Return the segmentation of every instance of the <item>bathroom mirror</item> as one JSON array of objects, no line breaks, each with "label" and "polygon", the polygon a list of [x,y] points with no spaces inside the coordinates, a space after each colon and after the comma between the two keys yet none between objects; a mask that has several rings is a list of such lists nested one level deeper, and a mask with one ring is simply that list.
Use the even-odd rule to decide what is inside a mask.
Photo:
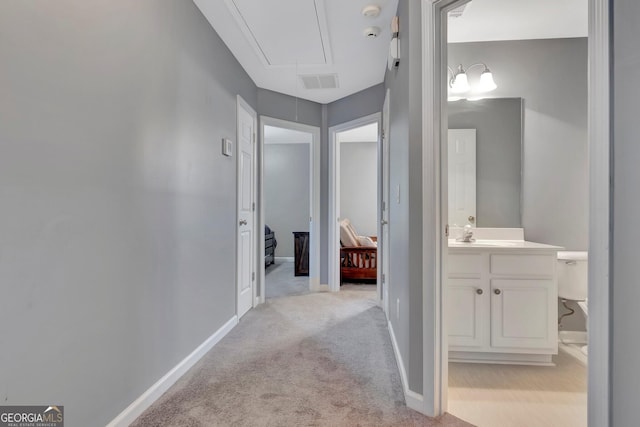
[{"label": "bathroom mirror", "polygon": [[475,101],[463,100],[448,102],[449,152],[449,225],[463,226],[468,223],[475,227],[521,228],[522,107],[522,98],[489,98]]}]

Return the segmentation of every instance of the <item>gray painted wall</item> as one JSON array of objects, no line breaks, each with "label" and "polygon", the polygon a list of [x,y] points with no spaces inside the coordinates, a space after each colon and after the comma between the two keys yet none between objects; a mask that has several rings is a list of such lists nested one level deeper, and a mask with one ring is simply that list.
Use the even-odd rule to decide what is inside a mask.
[{"label": "gray painted wall", "polygon": [[297,98],[284,94],[261,88],[257,88],[257,107],[259,114],[273,118],[319,127],[322,125],[322,105],[315,102]]},{"label": "gray painted wall", "polygon": [[478,62],[485,62],[491,69],[498,87],[490,96],[496,97],[522,97],[524,101],[523,189],[522,222],[527,240],[559,245],[571,250],[586,250],[588,246],[588,222],[587,105],[587,38],[486,42],[450,44],[448,64],[452,67],[460,63],[467,65]]},{"label": "gray painted wall", "polygon": [[611,363],[612,383],[611,392],[613,400],[611,410],[613,427],[633,426],[638,423],[638,397],[640,393],[640,370],[637,365],[640,358],[640,341],[638,337],[640,289],[638,285],[638,257],[637,246],[640,239],[640,229],[635,225],[640,214],[640,200],[638,196],[640,145],[638,141],[638,101],[640,90],[637,83],[640,76],[640,58],[638,50],[640,3],[635,0],[616,0],[611,2],[613,19],[612,44],[613,65],[612,70],[612,90],[613,170],[612,243],[612,294],[611,298],[612,340]]},{"label": "gray painted wall", "polygon": [[381,83],[351,95],[328,104],[328,126],[331,127],[382,111],[382,105],[384,101],[385,91],[384,83]]},{"label": "gray painted wall", "polygon": [[518,98],[500,98],[475,101],[462,100],[448,103],[448,111],[449,129],[476,129],[476,210],[478,227],[521,227],[521,183],[522,129],[521,125],[522,111],[522,100]]},{"label": "gray painted wall", "polygon": [[378,168],[377,141],[369,142],[340,143],[340,217],[350,219],[358,234],[365,236],[377,236],[377,210]]},{"label": "gray painted wall", "polygon": [[[422,181],[422,68],[421,1],[399,0],[397,15],[401,23],[400,39],[401,61],[399,68],[385,72],[385,87],[390,89],[390,128],[389,132],[390,154],[390,187],[391,197],[389,209],[390,255],[389,287],[390,310],[389,317],[393,327],[401,357],[406,368],[410,390],[421,395],[423,389],[422,312],[422,200],[423,196]],[[396,192],[399,187],[400,203],[396,203]],[[396,310],[396,302],[399,301],[400,311]]]},{"label": "gray painted wall", "polygon": [[220,138],[235,138],[236,94],[256,106],[256,87],[192,2],[167,0],[115,0],[34,2],[0,1],[0,63],[0,193],[3,199],[0,226],[0,332],[3,342],[0,354],[0,400],[4,405],[55,402],[65,405],[68,426],[104,426],[235,314],[235,159],[221,156]]},{"label": "gray painted wall", "polygon": [[294,257],[293,231],[309,231],[310,199],[310,144],[306,143],[294,144],[265,144],[264,167],[264,184],[265,216],[266,223],[274,232],[278,244],[275,251],[275,257]]}]

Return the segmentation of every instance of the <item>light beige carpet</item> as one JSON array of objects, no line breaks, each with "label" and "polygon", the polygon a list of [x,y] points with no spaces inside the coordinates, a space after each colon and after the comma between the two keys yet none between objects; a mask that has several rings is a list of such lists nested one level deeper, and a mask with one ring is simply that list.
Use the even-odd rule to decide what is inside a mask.
[{"label": "light beige carpet", "polygon": [[309,276],[294,276],[294,261],[280,261],[279,259],[265,269],[266,291],[266,298],[268,299],[289,296],[302,295],[310,293]]},{"label": "light beige carpet", "polygon": [[246,314],[232,331],[158,401],[133,423],[136,427],[150,426],[470,426],[449,414],[432,420],[407,408],[404,402],[401,384],[383,313],[375,303],[375,286],[346,285],[340,293],[320,293],[273,299]]}]

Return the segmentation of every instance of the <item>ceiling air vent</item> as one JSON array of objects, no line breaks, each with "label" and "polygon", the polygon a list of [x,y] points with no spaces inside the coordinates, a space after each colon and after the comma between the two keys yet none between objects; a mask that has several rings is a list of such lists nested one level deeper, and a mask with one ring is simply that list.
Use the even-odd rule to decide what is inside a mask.
[{"label": "ceiling air vent", "polygon": [[305,89],[333,89],[338,88],[338,78],[337,74],[314,74],[312,75],[299,75]]},{"label": "ceiling air vent", "polygon": [[454,9],[449,12],[449,17],[452,18],[458,18],[462,16],[465,9],[468,3],[466,3],[461,6]]}]

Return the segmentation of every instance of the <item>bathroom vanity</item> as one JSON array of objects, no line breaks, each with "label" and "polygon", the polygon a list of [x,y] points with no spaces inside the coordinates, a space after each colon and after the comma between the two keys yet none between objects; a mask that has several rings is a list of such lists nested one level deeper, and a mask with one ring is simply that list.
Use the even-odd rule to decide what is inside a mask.
[{"label": "bathroom vanity", "polygon": [[557,354],[557,277],[556,273],[557,253],[560,247],[514,239],[493,239],[479,240],[469,243],[457,242],[453,239],[449,241],[447,299],[448,303],[449,361],[541,365],[552,365],[552,355]]}]

